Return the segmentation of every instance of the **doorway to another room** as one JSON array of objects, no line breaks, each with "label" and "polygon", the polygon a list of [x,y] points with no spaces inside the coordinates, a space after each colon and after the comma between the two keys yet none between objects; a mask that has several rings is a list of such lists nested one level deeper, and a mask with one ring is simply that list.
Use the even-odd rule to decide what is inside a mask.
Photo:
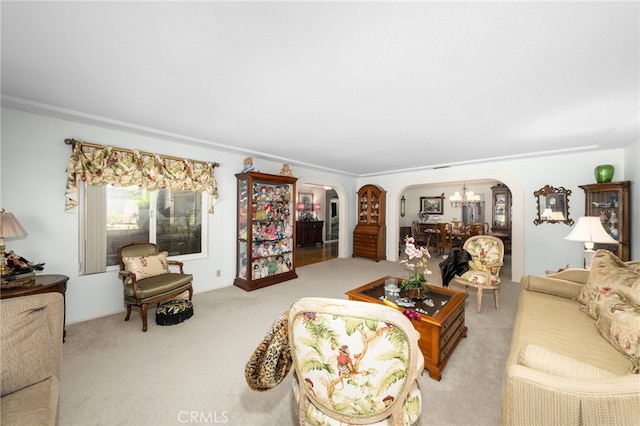
[{"label": "doorway to another room", "polygon": [[[298,188],[298,217],[296,225],[296,241],[295,262],[296,268],[333,259],[338,257],[338,249],[340,222],[339,211],[339,197],[334,188],[326,186],[305,184]],[[313,234],[312,239],[308,237]],[[321,226],[321,230],[316,229]]]}]

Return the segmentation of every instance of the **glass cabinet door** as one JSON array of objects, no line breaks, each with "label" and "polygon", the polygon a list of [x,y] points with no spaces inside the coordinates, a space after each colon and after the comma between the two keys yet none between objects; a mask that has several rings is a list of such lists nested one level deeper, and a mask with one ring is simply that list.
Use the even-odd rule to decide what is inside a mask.
[{"label": "glass cabinet door", "polygon": [[494,221],[493,226],[502,227],[507,226],[507,198],[506,193],[496,193],[494,201]]},{"label": "glass cabinet door", "polygon": [[253,181],[253,187],[252,214],[253,218],[251,232],[252,236],[251,267],[252,279],[258,279],[293,271],[293,261],[292,250],[294,246],[293,235],[293,224],[291,200],[292,196],[292,190],[291,185],[279,183],[275,184],[263,181]]},{"label": "glass cabinet door", "polygon": [[605,249],[613,251],[622,261],[629,261],[631,252],[630,250],[631,242],[630,233],[631,229],[630,224],[630,181],[623,181],[619,182],[600,183],[584,185],[579,185],[585,192],[585,216],[598,217],[605,230],[619,244],[596,244],[595,249]]},{"label": "glass cabinet door", "polygon": [[587,212],[587,216],[592,216],[599,217],[600,221],[607,232],[613,239],[618,240],[619,238],[618,222],[620,217],[618,197],[618,191],[603,191],[601,192],[594,192],[590,194],[590,199]]}]

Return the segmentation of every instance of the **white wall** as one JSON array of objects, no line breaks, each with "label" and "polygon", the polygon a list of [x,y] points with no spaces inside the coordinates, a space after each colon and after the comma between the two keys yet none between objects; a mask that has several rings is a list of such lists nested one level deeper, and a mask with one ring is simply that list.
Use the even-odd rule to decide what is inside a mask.
[{"label": "white wall", "polygon": [[[7,247],[31,261],[46,263],[44,273],[60,273],[70,277],[67,292],[67,322],[72,323],[123,311],[122,285],[115,271],[85,276],[78,276],[78,215],[64,212],[66,175],[66,167],[72,150],[63,140],[70,138],[101,144],[130,148],[205,161],[219,162],[221,166],[215,170],[220,196],[213,215],[204,216],[209,221],[208,258],[185,261],[185,270],[194,275],[194,289],[196,293],[232,285],[235,276],[236,254],[236,175],[241,169],[244,155],[209,149],[201,146],[187,145],[152,137],[35,115],[2,108],[0,205],[15,215],[29,234],[25,239],[7,241]],[[344,233],[340,237],[340,257],[350,256],[350,231],[356,224],[346,212],[347,207],[354,204],[356,191],[354,178],[308,170],[292,166],[293,174],[299,178],[298,184],[306,182],[325,183],[335,187],[341,198],[341,217],[345,220]],[[253,164],[263,172],[277,174],[283,164],[257,160]],[[221,277],[216,277],[216,270],[221,270]]]},{"label": "white wall", "polygon": [[[242,168],[243,155],[126,132],[25,113],[9,109],[2,109],[2,127],[0,151],[0,206],[15,214],[30,235],[26,239],[7,241],[7,247],[35,262],[46,262],[45,273],[60,273],[70,276],[67,294],[67,321],[71,323],[123,311],[121,283],[114,272],[84,276],[78,276],[78,216],[64,212],[65,170],[71,149],[63,140],[69,138],[221,163],[216,169],[220,198],[214,215],[209,215],[208,258],[188,261],[184,267],[194,275],[194,288],[197,293],[231,285],[235,276],[236,180],[234,175]],[[351,256],[352,232],[355,226],[356,195],[358,187],[369,183],[378,184],[387,190],[387,259],[397,260],[400,194],[411,186],[464,180],[495,179],[506,183],[512,190],[514,201],[513,237],[514,245],[512,259],[515,280],[523,273],[540,274],[568,263],[577,267],[582,261],[580,244],[563,240],[572,228],[559,224],[533,225],[536,209],[533,192],[547,184],[571,189],[570,214],[575,221],[584,211],[584,193],[577,185],[594,182],[593,169],[597,164],[610,163],[616,167],[615,180],[632,180],[632,212],[639,212],[640,197],[638,179],[640,141],[624,149],[523,160],[512,160],[445,169],[403,173],[360,179],[292,166],[294,175],[298,177],[298,186],[308,183],[335,187],[340,199],[340,225],[339,256]],[[282,164],[256,160],[255,165],[263,172],[278,174]],[[639,221],[632,221],[634,238],[632,242],[633,258],[639,258]],[[215,277],[215,270],[222,270],[222,277]]]},{"label": "white wall", "polygon": [[[358,179],[358,186],[369,183],[381,185],[387,192],[387,259],[397,260],[398,250],[399,206],[401,194],[410,186],[429,184],[443,185],[447,182],[482,179],[494,179],[504,182],[511,189],[513,198],[512,237],[512,260],[513,280],[518,282],[523,274],[543,274],[547,270],[557,269],[567,264],[577,268],[582,266],[581,244],[562,239],[573,229],[565,224],[548,224],[534,225],[537,209],[533,192],[547,185],[566,188],[572,191],[569,200],[569,216],[575,220],[584,213],[584,192],[578,185],[595,182],[593,170],[599,164],[608,163],[616,166],[615,180],[627,180],[624,148],[604,151],[561,155],[530,159],[520,159],[433,170],[417,171]],[[632,199],[640,197],[637,185],[632,185]]]}]

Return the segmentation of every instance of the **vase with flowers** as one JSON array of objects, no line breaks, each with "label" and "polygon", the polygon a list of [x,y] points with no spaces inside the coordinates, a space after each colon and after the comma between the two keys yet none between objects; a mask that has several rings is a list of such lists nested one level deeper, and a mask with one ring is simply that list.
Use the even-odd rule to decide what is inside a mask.
[{"label": "vase with flowers", "polygon": [[427,247],[416,247],[415,240],[408,235],[405,239],[405,258],[400,261],[411,274],[409,278],[403,280],[400,287],[405,291],[408,297],[414,299],[421,299],[428,295],[428,289],[426,276],[432,273],[427,267],[427,262],[431,257]]}]

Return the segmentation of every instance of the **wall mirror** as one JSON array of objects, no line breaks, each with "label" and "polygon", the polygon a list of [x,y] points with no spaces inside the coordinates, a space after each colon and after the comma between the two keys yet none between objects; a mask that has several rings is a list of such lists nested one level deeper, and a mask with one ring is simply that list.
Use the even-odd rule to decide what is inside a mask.
[{"label": "wall mirror", "polygon": [[570,226],[575,222],[569,216],[569,196],[572,191],[562,187],[556,188],[549,185],[546,185],[539,190],[534,192],[537,202],[537,217],[534,221],[535,226],[544,223],[564,223]]}]

